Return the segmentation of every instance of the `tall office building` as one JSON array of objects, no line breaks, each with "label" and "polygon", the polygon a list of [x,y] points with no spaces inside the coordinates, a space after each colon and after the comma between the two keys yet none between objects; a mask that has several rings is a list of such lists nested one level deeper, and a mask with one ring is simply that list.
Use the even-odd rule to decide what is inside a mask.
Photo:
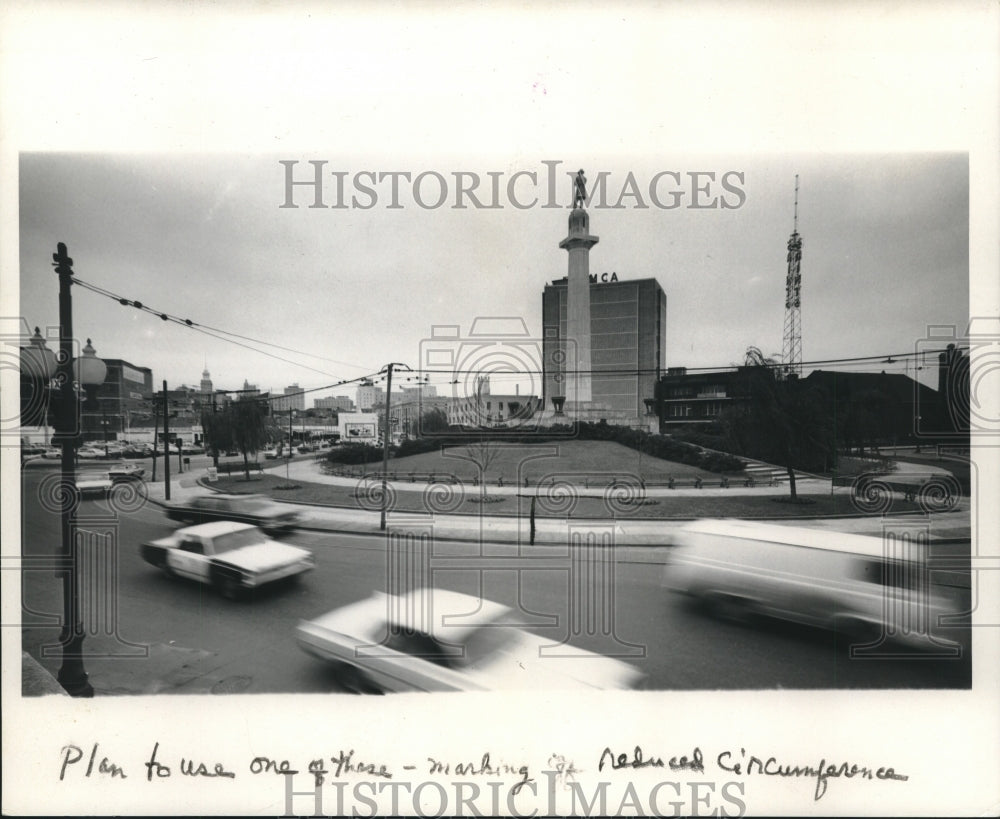
[{"label": "tall office building", "polygon": [[[602,407],[610,411],[609,424],[616,417],[630,416],[639,419],[647,414],[645,399],[654,399],[659,375],[665,370],[666,322],[666,294],[655,278],[604,281],[606,276],[590,275],[590,338],[591,401],[598,413]],[[567,341],[568,279],[564,278],[545,286],[543,293],[543,381],[545,405],[548,410],[556,397],[568,398],[566,391],[566,376],[562,369],[574,357],[566,353]]]}]

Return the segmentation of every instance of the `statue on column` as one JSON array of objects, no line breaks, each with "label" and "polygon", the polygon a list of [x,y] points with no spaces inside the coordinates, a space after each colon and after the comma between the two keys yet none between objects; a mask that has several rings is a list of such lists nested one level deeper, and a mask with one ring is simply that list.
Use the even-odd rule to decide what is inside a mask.
[{"label": "statue on column", "polygon": [[586,178],[583,169],[580,169],[577,174],[574,180],[574,208],[584,208],[587,196],[586,191]]}]

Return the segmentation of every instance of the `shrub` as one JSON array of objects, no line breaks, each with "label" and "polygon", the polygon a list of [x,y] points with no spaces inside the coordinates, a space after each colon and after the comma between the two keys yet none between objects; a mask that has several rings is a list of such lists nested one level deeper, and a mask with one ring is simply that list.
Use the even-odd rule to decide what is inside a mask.
[{"label": "shrub", "polygon": [[349,443],[330,450],[325,457],[328,464],[346,464],[350,465],[372,463],[381,461],[384,453],[378,448],[362,444]]}]

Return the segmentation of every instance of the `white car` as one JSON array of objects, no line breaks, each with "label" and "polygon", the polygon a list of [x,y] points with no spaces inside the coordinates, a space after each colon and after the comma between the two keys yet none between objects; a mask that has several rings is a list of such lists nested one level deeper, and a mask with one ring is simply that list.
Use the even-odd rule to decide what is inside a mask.
[{"label": "white car", "polygon": [[142,480],[145,473],[145,469],[133,463],[125,463],[123,462],[108,469],[107,475],[112,481],[116,482]]},{"label": "white car", "polygon": [[104,497],[110,492],[115,482],[108,476],[102,473],[94,473],[92,474],[83,474],[78,476],[75,482],[77,490],[82,497]]},{"label": "white car", "polygon": [[862,535],[741,520],[702,520],[682,526],[674,535],[665,569],[664,586],[700,602],[710,611],[726,619],[749,622],[763,616],[831,630],[856,644],[891,642],[921,651],[957,647],[957,643],[937,630],[942,617],[958,613],[951,600],[930,584],[930,570],[917,550],[901,546],[892,549],[892,541]]},{"label": "white car", "polygon": [[313,569],[316,565],[312,553],[305,549],[271,540],[258,528],[250,524],[220,521],[180,529],[168,537],[142,544],[142,558],[172,576],[184,577],[215,586],[223,596],[234,599],[251,590],[287,577],[296,576]]},{"label": "white car", "polygon": [[640,671],[621,661],[562,645],[517,628],[513,611],[506,606],[480,598],[440,589],[419,589],[398,597],[381,593],[299,624],[296,631],[297,642],[306,652],[333,664],[340,684],[348,690],[361,693],[582,688],[617,689],[633,688],[644,678]]}]

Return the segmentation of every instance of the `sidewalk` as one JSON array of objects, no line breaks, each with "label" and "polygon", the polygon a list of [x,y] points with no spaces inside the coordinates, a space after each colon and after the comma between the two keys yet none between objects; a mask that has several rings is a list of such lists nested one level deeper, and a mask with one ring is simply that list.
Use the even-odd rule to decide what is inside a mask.
[{"label": "sidewalk", "polygon": [[[528,519],[506,516],[391,512],[387,514],[387,528],[433,528],[434,537],[441,540],[478,541],[524,544],[530,543],[530,523]],[[536,517],[535,544],[566,544],[568,535],[574,532],[614,533],[614,542],[621,547],[666,547],[670,533],[687,522],[683,519],[646,519],[625,516],[614,519],[601,519]],[[884,519],[876,517],[801,518],[769,521],[780,525],[801,526],[877,536],[882,534],[884,521],[919,524],[928,522],[931,541],[970,540],[969,500],[963,499],[957,511],[930,515],[898,515]],[[303,529],[358,534],[380,534],[380,512],[338,507],[308,506]],[[788,494],[787,486],[746,488],[742,486],[725,489],[718,487],[675,489],[651,487],[645,491],[652,497],[756,495],[767,496]],[[312,460],[288,463],[289,479],[354,487],[359,479],[324,475]],[[171,500],[177,502],[208,491],[197,482],[207,474],[205,470],[194,470],[171,481]],[[811,478],[798,481],[801,493],[831,492],[830,481]],[[159,505],[164,502],[163,482],[147,483],[148,498]],[[424,492],[426,483],[390,482],[397,492]],[[524,488],[490,486],[490,494],[524,494]],[[281,464],[264,471],[284,478],[287,465]],[[850,492],[850,487],[834,487],[833,492]],[[302,511],[302,504],[287,504]]]}]

